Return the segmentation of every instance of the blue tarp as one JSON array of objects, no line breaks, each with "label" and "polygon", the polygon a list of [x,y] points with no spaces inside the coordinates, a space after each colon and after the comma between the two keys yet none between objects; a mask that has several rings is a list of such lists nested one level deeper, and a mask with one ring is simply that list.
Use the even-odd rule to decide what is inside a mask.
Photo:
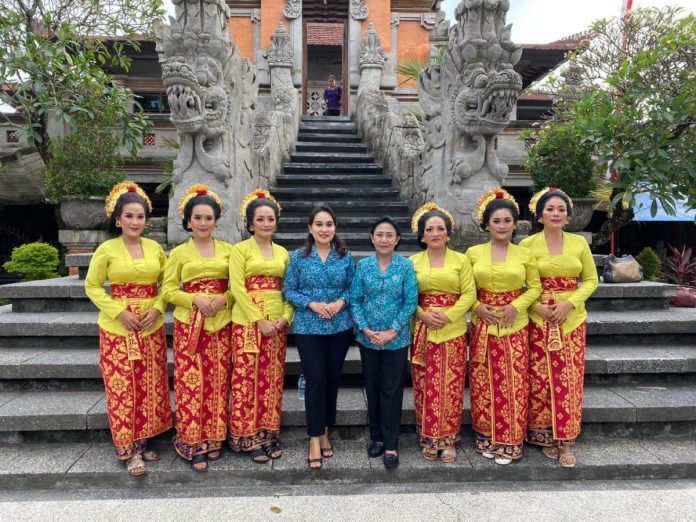
[{"label": "blue tarp", "polygon": [[648,222],[693,222],[696,218],[696,209],[688,210],[684,201],[677,201],[676,208],[676,215],[669,215],[662,206],[658,200],[657,205],[657,214],[653,217],[650,212],[652,201],[649,193],[641,193],[635,195],[635,202],[633,207],[634,215],[633,221]]}]

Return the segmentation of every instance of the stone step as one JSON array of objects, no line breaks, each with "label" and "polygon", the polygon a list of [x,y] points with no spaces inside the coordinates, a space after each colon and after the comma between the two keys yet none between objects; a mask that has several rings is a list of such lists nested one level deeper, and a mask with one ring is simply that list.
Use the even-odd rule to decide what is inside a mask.
[{"label": "stone step", "polygon": [[301,174],[312,174],[325,173],[337,175],[364,174],[382,174],[383,170],[382,166],[376,163],[353,164],[319,163],[302,163],[297,162],[284,164],[283,171],[286,174],[296,173]]},{"label": "stone step", "polygon": [[[96,379],[101,380],[98,342],[95,337],[93,345],[88,347],[64,348],[31,347],[21,348],[0,348],[0,380],[12,381],[45,380]],[[696,344],[691,346],[676,345],[656,346],[620,346],[615,345],[601,346],[590,344],[586,350],[586,375],[623,376],[630,378],[637,375],[659,376],[661,374],[681,374],[696,373]],[[285,371],[287,377],[297,377],[302,371],[298,350],[291,340],[287,350]],[[358,348],[355,344],[349,349],[342,371],[343,375],[356,375],[361,373],[362,367]],[[168,358],[170,375],[173,375],[173,356],[170,348]]]},{"label": "stone step", "polygon": [[[692,423],[696,428],[696,383],[665,383],[658,385],[626,384],[622,385],[586,385],[584,392],[583,421],[585,425],[599,423],[605,425],[620,424],[623,430],[640,432],[642,423]],[[72,431],[105,430],[109,428],[104,393],[100,391],[76,391],[49,390],[45,391],[0,391],[0,432]],[[367,424],[366,399],[362,388],[343,388],[339,390],[337,413],[337,426],[363,426]],[[282,426],[305,426],[304,402],[298,399],[296,387],[286,388],[283,397]],[[415,422],[412,388],[406,388],[404,392],[402,425],[413,426]],[[468,389],[465,391],[462,422],[466,425],[471,423]]]},{"label": "stone step", "polygon": [[290,158],[292,162],[305,163],[322,163],[333,162],[334,164],[355,163],[359,164],[366,163],[373,163],[375,159],[373,154],[367,153],[341,152],[339,155],[334,152],[323,151],[321,152],[296,152],[291,154]]},{"label": "stone step", "polygon": [[[341,233],[350,231],[368,233],[377,218],[370,216],[351,216],[347,217],[341,216],[338,219],[338,226]],[[286,217],[283,215],[280,220],[279,231],[301,230],[307,232],[307,217]],[[411,218],[407,216],[391,217],[401,229],[401,233],[409,233]]]},{"label": "stone step", "polygon": [[300,187],[339,187],[348,186],[356,190],[368,189],[378,186],[391,186],[391,178],[381,174],[352,174],[345,176],[329,174],[279,174],[276,179],[279,188]]},{"label": "stone step", "polygon": [[[304,244],[307,237],[307,232],[280,232],[275,234],[275,241],[284,246],[291,245],[297,248]],[[341,232],[340,236],[346,243],[350,249],[359,246],[363,246],[368,248],[372,246],[369,235],[364,232]],[[402,235],[401,243],[405,246],[417,246],[417,239],[414,234],[406,233]]]},{"label": "stone step", "polygon": [[[356,188],[348,186],[343,187],[322,187],[278,188],[274,189],[273,194],[283,207],[289,202],[298,200],[305,201],[339,200],[347,199],[352,202],[356,196]],[[380,201],[398,201],[399,189],[394,187],[359,187],[360,201],[376,199]]]},{"label": "stone step", "polygon": [[312,123],[301,123],[299,127],[299,133],[324,134],[336,135],[347,134],[352,135],[357,133],[357,125],[351,122],[332,122],[324,124]]},{"label": "stone step", "polygon": [[[618,340],[626,338],[632,344],[636,338],[643,341],[634,344],[663,344],[671,342],[669,339],[680,334],[693,342],[696,331],[696,317],[692,309],[672,308],[667,310],[643,311],[616,311],[590,314],[587,323],[587,335],[597,337],[597,344],[627,344]],[[96,312],[77,312],[71,313],[49,312],[40,314],[32,313],[12,313],[9,304],[0,308],[0,346],[20,347],[29,345],[7,344],[20,338],[65,338],[97,335]],[[171,336],[171,313],[167,312],[165,318],[167,332]],[[43,346],[42,342],[33,346]]]},{"label": "stone step", "polygon": [[316,142],[327,143],[362,144],[362,138],[357,134],[340,134],[338,135],[304,131],[299,133],[297,139],[299,144],[303,142]]},{"label": "stone step", "polygon": [[316,116],[306,115],[301,117],[301,121],[306,122],[351,122],[351,118],[348,116]]},{"label": "stone step", "polygon": [[329,143],[317,141],[318,142],[302,141],[296,143],[296,152],[322,152],[329,153],[327,152],[367,153],[368,150],[366,146],[360,143]]},{"label": "stone step", "polygon": [[[380,459],[370,459],[366,453],[369,436],[365,431],[344,434],[335,430],[331,439],[336,452],[333,458],[324,460],[322,471],[313,473],[307,470],[306,454],[307,446],[306,436],[298,430],[285,430],[281,433],[284,453],[280,459],[263,464],[253,463],[248,456],[235,454],[226,448],[220,460],[211,463],[203,481],[200,474],[193,473],[188,463],[177,457],[171,445],[171,433],[160,436],[151,446],[161,452],[162,460],[147,464],[148,472],[143,478],[133,478],[126,473],[124,464],[113,457],[113,446],[110,442],[48,443],[27,443],[0,446],[0,488],[6,491],[60,491],[170,488],[174,485],[208,496],[211,487],[228,488],[230,484],[243,484],[276,489],[283,486],[324,486],[328,481],[334,484],[359,485],[361,491],[370,485],[416,483],[421,484],[493,482],[506,482],[668,479],[696,479],[696,462],[693,451],[696,436],[638,439],[581,437],[574,449],[578,462],[573,469],[561,468],[557,462],[544,457],[538,448],[526,447],[523,458],[507,466],[498,466],[474,452],[471,434],[465,433],[459,446],[459,457],[455,463],[428,462],[423,459],[414,433],[403,433],[400,438],[400,464],[397,471],[387,473]],[[630,465],[626,464],[626,455],[630,455]]]},{"label": "stone step", "polygon": [[306,219],[310,211],[320,202],[329,206],[337,213],[337,218],[340,227],[341,220],[345,217],[369,217],[375,219],[384,215],[404,217],[408,215],[408,203],[401,201],[384,201],[332,200],[326,199],[324,200],[304,200],[290,201],[282,203],[283,209],[283,215],[281,219],[288,217],[301,217]]}]

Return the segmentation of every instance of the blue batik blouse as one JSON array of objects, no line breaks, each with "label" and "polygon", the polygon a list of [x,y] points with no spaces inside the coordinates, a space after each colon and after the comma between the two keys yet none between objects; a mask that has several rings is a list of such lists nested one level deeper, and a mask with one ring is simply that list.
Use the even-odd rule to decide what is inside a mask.
[{"label": "blue batik blouse", "polygon": [[[411,340],[410,322],[418,304],[418,284],[412,261],[394,253],[383,275],[377,256],[373,255],[360,261],[350,290],[350,307],[357,329],[356,340],[367,348],[382,350],[392,350],[407,347]],[[381,345],[372,344],[362,331],[365,327],[375,331],[385,331],[391,329],[397,331],[397,336],[387,344]]]},{"label": "blue batik blouse", "polygon": [[[342,257],[332,248],[324,263],[313,246],[309,256],[303,257],[303,249],[292,252],[283,283],[283,290],[286,300],[295,306],[295,313],[291,332],[298,334],[310,334],[327,335],[344,331],[353,328],[353,323],[349,308],[350,286],[355,270],[353,258],[350,252]],[[332,319],[323,319],[307,306],[312,302],[330,303],[342,298],[346,304]]]}]

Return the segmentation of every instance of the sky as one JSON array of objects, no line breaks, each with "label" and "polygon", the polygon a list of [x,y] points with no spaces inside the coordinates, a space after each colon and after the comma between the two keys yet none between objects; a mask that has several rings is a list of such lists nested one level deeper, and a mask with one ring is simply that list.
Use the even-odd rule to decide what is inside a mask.
[{"label": "sky", "polygon": [[[519,44],[531,44],[551,42],[587,29],[593,21],[603,18],[609,18],[620,15],[624,0],[510,0],[511,6],[507,16],[507,23],[513,23],[512,40]],[[696,12],[696,0],[633,0],[633,9],[641,7],[662,7],[668,5],[680,6],[691,12]],[[441,7],[446,13],[451,22],[454,22],[454,11],[460,0],[444,0]]]}]

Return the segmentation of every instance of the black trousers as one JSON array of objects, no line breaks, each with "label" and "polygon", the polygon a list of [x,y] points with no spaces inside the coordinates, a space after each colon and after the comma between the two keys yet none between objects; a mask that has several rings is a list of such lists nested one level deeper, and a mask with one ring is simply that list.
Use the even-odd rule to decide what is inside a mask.
[{"label": "black trousers", "polygon": [[353,329],[327,335],[295,334],[295,340],[301,360],[304,375],[306,380],[305,401],[307,432],[310,437],[317,437],[323,435],[327,427],[333,427],[336,422],[337,397],[342,368],[350,345],[353,340]]},{"label": "black trousers", "polygon": [[394,350],[375,350],[359,344],[365,387],[367,396],[370,437],[373,442],[383,442],[386,450],[398,450],[398,442],[400,431],[405,373],[405,369],[407,362],[408,347]]}]

